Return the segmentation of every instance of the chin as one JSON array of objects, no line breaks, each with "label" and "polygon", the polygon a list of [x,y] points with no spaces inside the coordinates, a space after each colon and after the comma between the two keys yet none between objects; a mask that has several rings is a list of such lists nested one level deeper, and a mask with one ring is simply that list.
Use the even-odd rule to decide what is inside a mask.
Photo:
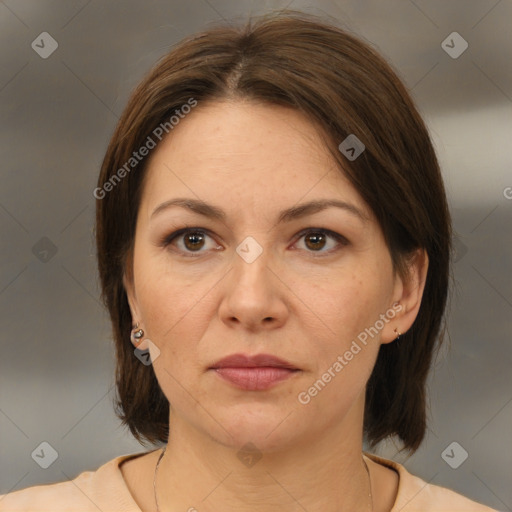
[{"label": "chin", "polygon": [[[232,411],[224,415],[215,416],[224,429],[217,424],[214,431],[209,433],[214,439],[224,445],[239,450],[252,445],[261,451],[270,452],[282,449],[287,445],[291,445],[298,441],[300,434],[296,424],[286,419],[288,415],[283,408],[277,410],[271,406],[272,411],[267,412],[259,411],[259,413],[252,412]],[[291,414],[289,420],[295,415]]]}]

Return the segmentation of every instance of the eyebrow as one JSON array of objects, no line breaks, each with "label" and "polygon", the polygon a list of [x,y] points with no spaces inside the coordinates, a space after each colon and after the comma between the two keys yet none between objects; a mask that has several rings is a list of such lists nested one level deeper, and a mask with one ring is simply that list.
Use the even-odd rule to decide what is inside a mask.
[{"label": "eyebrow", "polygon": [[[322,200],[315,200],[286,209],[280,212],[277,223],[279,224],[301,218],[321,211],[331,207],[336,207],[342,209],[358,218],[365,224],[370,218],[354,205],[343,201],[332,199],[324,199]],[[198,199],[186,198],[176,198],[164,202],[157,206],[152,213],[150,218],[154,217],[161,212],[173,206],[179,206],[206,217],[225,222],[226,214],[222,209]]]}]

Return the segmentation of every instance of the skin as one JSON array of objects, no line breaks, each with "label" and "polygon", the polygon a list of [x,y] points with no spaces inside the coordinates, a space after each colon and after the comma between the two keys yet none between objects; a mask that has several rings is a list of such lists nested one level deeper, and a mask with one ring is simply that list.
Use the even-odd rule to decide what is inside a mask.
[{"label": "skin", "polygon": [[[150,157],[138,216],[133,257],[124,280],[134,323],[139,322],[145,333],[140,350],[156,346],[161,351],[152,363],[160,386],[170,402],[170,440],[158,472],[157,487],[160,510],[271,512],[370,510],[368,477],[361,456],[365,387],[374,366],[380,344],[394,342],[398,332],[408,331],[420,307],[428,263],[425,251],[417,251],[411,261],[408,279],[396,275],[380,228],[371,211],[329,155],[315,126],[298,112],[288,108],[237,101],[200,104],[176,126]],[[221,358],[234,353],[269,353],[293,363],[300,371],[266,391],[242,391],[222,379],[208,367]],[[365,328],[370,327],[397,302],[403,307],[307,405],[296,398],[318,380]],[[124,463],[123,475],[142,510],[156,510],[153,494],[153,473],[160,450]],[[371,461],[370,468],[375,512],[390,510],[396,497],[397,477],[395,472]],[[279,211],[315,199],[337,199],[355,206],[366,218],[365,222],[347,210],[333,207],[277,225]],[[226,221],[211,219],[176,205],[151,216],[157,205],[177,197],[200,199],[226,211]],[[235,250],[248,235],[255,239],[263,252],[249,264]],[[237,458],[238,450],[250,441],[263,457],[249,468]],[[160,240],[185,226],[207,231],[199,241],[182,234],[166,247]],[[320,228],[340,233],[349,243],[340,243],[323,231],[324,239],[314,239]],[[302,230],[311,228],[313,233],[301,235]]]}]

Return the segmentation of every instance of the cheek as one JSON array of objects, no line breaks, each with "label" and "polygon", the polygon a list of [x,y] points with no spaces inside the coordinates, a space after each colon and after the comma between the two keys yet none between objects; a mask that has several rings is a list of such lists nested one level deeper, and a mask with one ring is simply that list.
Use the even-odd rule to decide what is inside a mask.
[{"label": "cheek", "polygon": [[200,293],[194,293],[198,290],[179,289],[174,282],[172,286],[166,285],[165,281],[160,281],[157,287],[151,289],[147,286],[146,293],[141,294],[141,309],[148,336],[153,336],[159,345],[172,345],[172,340],[185,339],[191,342],[196,338],[195,332],[199,333],[209,315],[206,309],[208,303],[206,298]]},{"label": "cheek", "polygon": [[[309,331],[311,338],[314,321],[317,325],[320,318],[323,336],[316,338],[320,342],[313,348],[318,362],[317,369],[320,373],[332,366],[338,356],[351,349],[358,352],[351,361],[350,367],[371,367],[379,348],[380,330],[377,334],[373,328],[380,317],[386,311],[391,291],[392,280],[387,277],[391,272],[385,262],[381,263],[376,261],[354,266],[333,274],[327,279],[301,291],[301,296],[307,297],[306,305],[311,305],[318,317],[312,318]],[[351,372],[344,371],[345,376]]]},{"label": "cheek", "polygon": [[367,320],[372,317],[379,302],[378,290],[372,287],[373,278],[363,276],[361,272],[352,272],[334,275],[327,281],[321,285],[317,284],[312,288],[303,291],[303,295],[308,298],[306,304],[312,304],[314,310],[322,320],[329,333],[339,340],[346,340],[360,329],[365,327]]},{"label": "cheek", "polygon": [[[208,278],[202,279],[200,284],[184,278],[179,272],[169,272],[168,262],[164,259],[152,258],[147,255],[141,254],[135,267],[137,299],[148,337],[153,339],[160,349],[173,354],[178,350],[183,353],[192,348],[194,339],[199,339],[199,333],[208,316],[207,310],[209,302],[207,292],[213,285]],[[173,343],[173,340],[187,339],[191,343],[183,344]]]},{"label": "cheek", "polygon": [[381,286],[374,272],[355,272],[342,276],[325,286],[314,286],[314,295],[310,294],[311,301],[316,298],[317,310],[324,326],[324,336],[314,338],[312,329],[308,330],[310,342],[315,341],[311,348],[312,372],[311,379],[301,391],[311,397],[309,412],[313,415],[326,415],[326,410],[330,411],[331,421],[341,421],[356,398],[364,389],[366,383],[371,374],[380,346],[378,336],[364,338],[365,329],[373,326],[385,307],[386,287]]}]

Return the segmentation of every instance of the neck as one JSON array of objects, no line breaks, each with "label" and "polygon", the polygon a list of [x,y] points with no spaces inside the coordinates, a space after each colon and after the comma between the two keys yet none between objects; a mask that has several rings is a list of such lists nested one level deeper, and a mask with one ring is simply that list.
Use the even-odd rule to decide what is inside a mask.
[{"label": "neck", "polygon": [[363,512],[372,510],[368,475],[362,457],[362,439],[357,437],[357,430],[346,432],[343,428],[308,439],[302,440],[293,446],[256,453],[243,458],[238,449],[220,444],[206,435],[191,428],[174,415],[169,443],[159,466],[156,484],[160,512],[172,510],[243,512],[293,512],[306,510],[310,512],[331,511],[341,512],[357,510]]}]

